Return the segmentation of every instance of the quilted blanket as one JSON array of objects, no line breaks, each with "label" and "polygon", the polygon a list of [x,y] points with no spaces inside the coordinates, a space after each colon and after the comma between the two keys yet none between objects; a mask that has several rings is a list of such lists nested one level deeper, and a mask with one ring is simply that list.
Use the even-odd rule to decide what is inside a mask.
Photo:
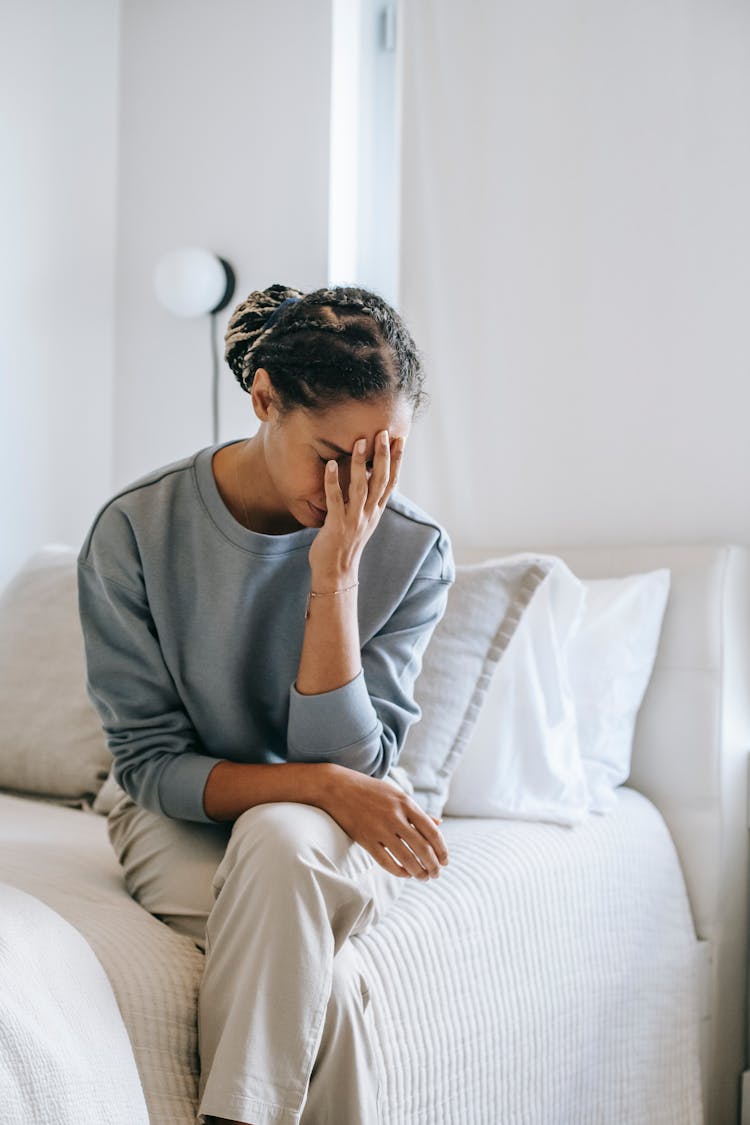
[{"label": "quilted blanket", "polygon": [[148,1125],[148,1115],[130,1041],[106,974],[83,936],[69,923],[42,901],[19,889],[0,882],[0,1114],[5,1125]]}]

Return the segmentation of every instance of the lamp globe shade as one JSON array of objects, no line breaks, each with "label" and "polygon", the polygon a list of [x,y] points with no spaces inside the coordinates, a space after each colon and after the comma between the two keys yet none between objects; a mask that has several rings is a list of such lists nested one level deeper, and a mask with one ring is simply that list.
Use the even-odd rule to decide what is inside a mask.
[{"label": "lamp globe shade", "polygon": [[167,310],[179,317],[199,317],[215,311],[221,306],[227,290],[228,278],[224,262],[214,253],[200,247],[184,247],[164,254],[154,269],[154,290],[159,301]]}]

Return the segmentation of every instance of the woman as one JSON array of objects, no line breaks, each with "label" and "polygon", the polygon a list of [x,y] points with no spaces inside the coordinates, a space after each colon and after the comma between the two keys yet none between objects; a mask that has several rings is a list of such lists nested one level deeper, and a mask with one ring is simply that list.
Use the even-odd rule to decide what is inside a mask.
[{"label": "woman", "polygon": [[396,763],[409,726],[420,715],[412,693],[426,644],[444,611],[454,568],[449,540],[440,525],[394,491],[410,423],[423,398],[421,365],[410,334],[394,310],[373,292],[340,287],[305,294],[276,285],[252,294],[234,311],[227,330],[225,358],[252,401],[260,426],[252,438],[211,447],[155,471],[119,492],[98,514],[79,555],[79,603],[86,648],[89,688],[113,753],[115,777],[125,792],[108,818],[109,835],[132,897],[206,952],[197,1016],[201,1065],[199,1121],[263,1125],[372,1124],[380,1120],[367,1013],[367,987],[346,939],[380,920],[409,878],[435,878],[448,855],[436,823],[412,800],[413,786]]}]

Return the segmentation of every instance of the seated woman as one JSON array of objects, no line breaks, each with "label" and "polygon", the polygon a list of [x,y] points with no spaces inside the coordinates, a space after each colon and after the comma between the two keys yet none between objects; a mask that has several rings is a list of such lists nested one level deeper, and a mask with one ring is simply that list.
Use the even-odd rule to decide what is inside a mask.
[{"label": "seated woman", "polygon": [[449,857],[437,823],[420,808],[398,759],[409,726],[420,717],[413,690],[427,642],[442,615],[455,573],[449,538],[436,521],[394,491],[410,424],[423,398],[421,362],[409,332],[392,307],[368,290],[340,287],[305,294],[276,285],[250,294],[231,316],[226,336],[226,361],[252,400],[260,425],[253,437],[212,446],[152,472],[119,492],[98,512],[79,555],[79,600],[91,694],[113,754],[115,778],[126,792],[108,818],[109,835],[131,895],[154,915],[195,941],[206,955],[198,1005],[200,1121],[259,1125],[374,1124],[380,1119],[367,1016],[368,992],[348,939],[381,919],[408,879],[436,877]]}]

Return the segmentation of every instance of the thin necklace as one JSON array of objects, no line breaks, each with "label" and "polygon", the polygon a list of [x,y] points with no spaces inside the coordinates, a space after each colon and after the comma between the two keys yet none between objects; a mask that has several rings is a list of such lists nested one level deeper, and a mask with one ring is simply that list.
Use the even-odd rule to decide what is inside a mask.
[{"label": "thin necklace", "polygon": [[240,455],[240,451],[235,458],[235,471],[237,491],[241,500],[245,521],[245,526],[250,530],[250,521],[243,492],[240,485],[239,467]]}]

